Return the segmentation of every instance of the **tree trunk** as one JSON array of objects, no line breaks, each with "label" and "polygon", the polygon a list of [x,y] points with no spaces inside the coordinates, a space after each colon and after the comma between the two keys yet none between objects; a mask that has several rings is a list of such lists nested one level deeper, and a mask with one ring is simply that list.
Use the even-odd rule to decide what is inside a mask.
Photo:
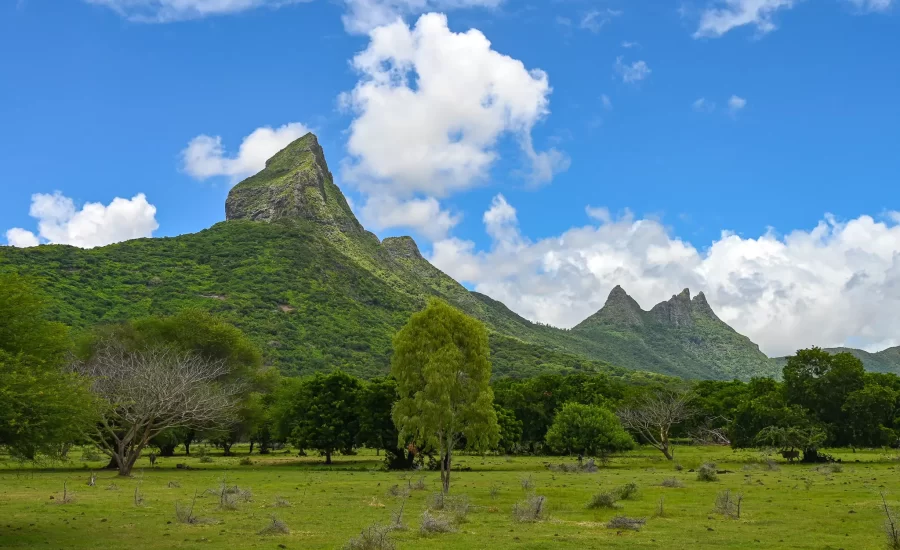
[{"label": "tree trunk", "polygon": [[188,430],[183,442],[185,449],[185,454],[190,457],[190,447],[192,443],[195,436],[195,430]]},{"label": "tree trunk", "polygon": [[674,458],[673,453],[671,453],[669,448],[666,444],[661,450],[665,457],[669,460],[673,460]]},{"label": "tree trunk", "polygon": [[249,453],[247,453],[252,455],[252,454],[255,442],[252,440],[250,440],[250,444]]},{"label": "tree trunk", "polygon": [[230,443],[222,442],[222,447],[224,451],[224,456],[232,456],[231,450],[231,446],[234,444]]},{"label": "tree trunk", "polygon": [[110,459],[109,463],[103,468],[105,469],[112,470],[116,470],[119,468],[118,463],[115,456],[111,456]]},{"label": "tree trunk", "polygon": [[326,460],[325,464],[327,465],[331,465],[332,464],[332,460],[331,455],[332,457],[332,453],[329,449],[325,451]]}]

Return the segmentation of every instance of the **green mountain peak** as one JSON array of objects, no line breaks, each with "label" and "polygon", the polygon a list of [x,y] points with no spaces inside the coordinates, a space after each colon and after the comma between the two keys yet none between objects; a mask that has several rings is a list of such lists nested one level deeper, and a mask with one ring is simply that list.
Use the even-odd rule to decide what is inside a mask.
[{"label": "green mountain peak", "polygon": [[338,229],[343,232],[363,232],[363,228],[352,212],[344,196],[335,184],[326,162],[323,150],[314,134],[308,133],[291,143],[268,160],[263,170],[237,184],[230,192],[226,201],[226,220],[246,220],[271,222],[281,219],[303,219]]}]

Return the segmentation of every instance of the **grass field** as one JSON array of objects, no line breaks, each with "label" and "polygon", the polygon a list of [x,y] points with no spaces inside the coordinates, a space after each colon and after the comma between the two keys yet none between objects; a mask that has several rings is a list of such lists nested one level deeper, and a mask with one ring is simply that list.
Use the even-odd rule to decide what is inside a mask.
[{"label": "grass field", "polygon": [[[182,456],[160,459],[154,469],[144,457],[131,478],[118,478],[114,472],[97,470],[96,486],[87,486],[91,468],[98,468],[102,462],[83,462],[76,450],[69,461],[49,468],[23,468],[11,461],[0,461],[0,548],[256,548],[277,549],[339,548],[373,522],[389,523],[404,497],[391,495],[391,486],[407,487],[423,478],[425,489],[410,491],[402,515],[407,528],[390,534],[398,548],[601,548],[735,548],[885,549],[880,491],[885,491],[890,505],[900,510],[900,464],[895,451],[828,451],[844,460],[841,471],[780,462],[778,470],[768,470],[758,454],[717,447],[679,447],[675,455],[681,471],[654,450],[645,448],[614,458],[596,473],[564,473],[547,470],[545,463],[575,463],[572,459],[533,457],[461,456],[457,465],[472,469],[453,473],[452,494],[466,496],[471,504],[467,518],[453,533],[421,535],[418,526],[428,498],[439,490],[438,472],[408,473],[382,472],[380,458],[369,452],[336,459],[334,466],[325,467],[317,457],[300,458],[286,453],[252,457],[253,465],[240,465],[247,448],[238,448],[236,457],[223,457],[211,452],[212,463]],[[635,498],[619,502],[619,509],[587,509],[592,494],[634,482],[640,488]],[[546,497],[546,519],[535,523],[520,523],[513,519],[512,508],[530,493]],[[727,489],[743,495],[741,519],[728,518],[713,512],[716,495]],[[218,493],[224,476],[227,485],[251,490],[253,498],[231,510],[220,507]],[[640,531],[607,528],[606,524],[615,514],[648,519]],[[176,521],[175,504],[189,505],[196,494],[195,515],[215,523],[187,524]],[[711,459],[725,472],[714,482],[699,481],[692,469]],[[274,515],[290,529],[290,534],[259,535]],[[684,487],[662,487],[662,480],[676,477]],[[62,503],[64,481],[72,502]],[[175,469],[176,463],[188,463],[193,470]],[[665,515],[655,515],[661,498]],[[144,503],[135,504],[135,490]],[[523,479],[534,487],[525,490]]]}]

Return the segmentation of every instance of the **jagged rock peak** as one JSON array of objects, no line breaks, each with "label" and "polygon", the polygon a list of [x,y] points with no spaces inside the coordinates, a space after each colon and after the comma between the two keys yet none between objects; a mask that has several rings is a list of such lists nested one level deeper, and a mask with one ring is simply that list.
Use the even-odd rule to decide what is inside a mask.
[{"label": "jagged rock peak", "polygon": [[419,250],[413,238],[408,236],[402,236],[398,237],[393,237],[385,238],[382,242],[382,246],[386,249],[390,256],[396,259],[424,259]]},{"label": "jagged rock peak", "polygon": [[239,183],[230,191],[226,203],[226,220],[244,219],[269,222],[286,218],[303,219],[333,227],[346,232],[360,232],[364,230],[355,218],[345,198],[333,181],[332,175],[328,168],[323,150],[314,134],[307,133],[268,159],[263,170]]},{"label": "jagged rock peak", "polygon": [[691,311],[691,302],[689,289],[685,288],[681,293],[672,296],[670,300],[662,302],[653,307],[650,311],[656,321],[677,326],[693,326],[693,321]]},{"label": "jagged rock peak", "polygon": [[719,319],[708,302],[703,292],[699,292],[691,301],[691,310],[696,315],[704,315],[717,320]]},{"label": "jagged rock peak", "polygon": [[642,311],[638,303],[620,286],[616,285],[611,291],[603,307],[597,312],[581,323],[586,324],[600,323],[619,325],[639,325],[643,324]]}]

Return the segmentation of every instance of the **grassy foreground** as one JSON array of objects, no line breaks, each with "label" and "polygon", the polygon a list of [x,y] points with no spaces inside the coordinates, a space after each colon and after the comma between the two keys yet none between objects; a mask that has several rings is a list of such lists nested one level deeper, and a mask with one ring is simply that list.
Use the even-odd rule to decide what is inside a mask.
[{"label": "grassy foreground", "polygon": [[[235,458],[212,455],[212,463],[179,456],[159,460],[154,469],[144,457],[131,478],[119,478],[112,472],[97,470],[96,487],[87,486],[90,470],[102,463],[82,461],[77,451],[69,462],[46,469],[19,468],[15,462],[0,460],[0,548],[256,548],[277,549],[340,548],[352,537],[375,522],[388,523],[403,499],[389,494],[393,485],[406,487],[424,477],[425,489],[410,491],[403,517],[408,529],[391,534],[398,547],[483,548],[806,548],[885,549],[880,491],[886,491],[889,505],[900,510],[900,464],[895,451],[829,451],[845,460],[841,472],[782,463],[776,471],[763,466],[758,454],[715,447],[680,447],[675,453],[681,472],[654,450],[645,448],[614,458],[596,473],[564,473],[547,470],[545,463],[574,463],[570,458],[460,456],[458,465],[472,469],[454,473],[452,493],[467,496],[471,504],[468,518],[452,533],[423,536],[418,529],[427,498],[439,489],[438,472],[404,474],[381,471],[379,458],[372,453],[337,458],[334,466],[325,467],[317,457],[299,458],[285,453],[253,458],[253,465],[239,465],[247,450],[239,447]],[[638,497],[620,502],[620,509],[586,509],[592,494],[631,482],[638,484]],[[530,492],[547,497],[547,519],[537,523],[519,523],[513,519],[512,508]],[[233,510],[222,509],[215,494],[224,476],[228,485],[252,490],[252,499]],[[716,495],[726,489],[743,494],[741,519],[729,519],[713,512]],[[193,525],[176,522],[175,503],[189,504],[196,494],[195,515],[217,522]],[[606,521],[618,514],[648,519],[640,532],[606,528]],[[725,472],[715,482],[701,482],[691,470],[709,459]],[[274,515],[291,529],[289,534],[259,535]],[[675,476],[684,487],[661,487],[660,482]],[[74,501],[61,505],[64,481]],[[665,515],[654,515],[661,497]],[[189,464],[193,470],[175,469],[176,462]],[[291,505],[275,507],[276,496]],[[144,504],[135,505],[136,487]],[[530,491],[522,488],[526,479],[534,486]]]}]

